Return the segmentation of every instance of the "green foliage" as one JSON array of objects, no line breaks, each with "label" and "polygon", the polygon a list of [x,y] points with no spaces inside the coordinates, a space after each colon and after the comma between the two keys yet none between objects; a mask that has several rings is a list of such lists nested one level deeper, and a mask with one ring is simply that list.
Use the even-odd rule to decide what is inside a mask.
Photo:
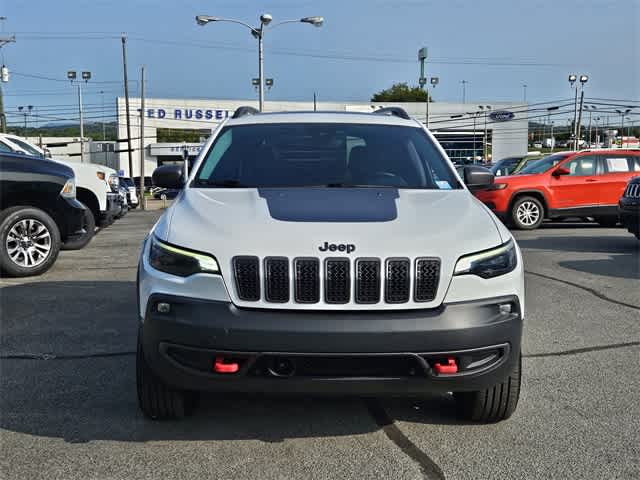
[{"label": "green foliage", "polygon": [[[13,125],[8,128],[10,132],[23,137],[79,137],[79,125],[58,125],[38,127],[28,127],[25,132],[24,126]],[[84,127],[84,136],[90,138],[95,141],[101,141],[103,138],[103,129],[101,123],[86,123]],[[117,130],[115,122],[105,123],[105,141],[115,141],[117,138]]]},{"label": "green foliage", "polygon": [[411,87],[406,83],[396,83],[389,88],[376,93],[372,97],[371,102],[420,102],[433,101],[425,90],[418,87]]},{"label": "green foliage", "polygon": [[208,138],[211,133],[211,129],[179,129],[157,128],[157,142],[162,143],[167,142],[172,143],[176,142],[199,143],[202,138]]}]

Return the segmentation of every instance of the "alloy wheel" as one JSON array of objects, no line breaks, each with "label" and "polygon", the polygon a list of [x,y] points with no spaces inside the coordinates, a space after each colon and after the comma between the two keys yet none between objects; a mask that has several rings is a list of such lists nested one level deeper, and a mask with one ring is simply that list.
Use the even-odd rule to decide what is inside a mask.
[{"label": "alloy wheel", "polygon": [[519,205],[516,212],[516,216],[518,220],[522,225],[529,226],[535,225],[539,220],[541,214],[539,206],[533,202],[529,201],[525,201]]},{"label": "alloy wheel", "polygon": [[33,268],[43,263],[50,255],[52,246],[51,239],[51,234],[48,228],[40,221],[32,218],[18,220],[10,229],[7,236],[5,247],[8,255],[12,262],[21,267],[28,268]]}]

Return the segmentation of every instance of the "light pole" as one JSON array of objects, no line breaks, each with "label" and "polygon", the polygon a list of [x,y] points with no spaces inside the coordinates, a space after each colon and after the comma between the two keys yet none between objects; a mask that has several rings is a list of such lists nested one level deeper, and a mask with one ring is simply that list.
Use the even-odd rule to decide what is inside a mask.
[{"label": "light pole", "polygon": [[461,81],[462,87],[462,103],[465,104],[466,102],[466,86],[469,82],[467,80],[463,80]]},{"label": "light pole", "polygon": [[[427,86],[427,91],[426,112],[426,120],[425,124],[427,129],[429,126],[429,110],[430,96],[429,89]],[[431,77],[430,80],[430,84],[431,84],[433,88],[435,88],[439,82],[439,77]]]},{"label": "light pole", "polygon": [[286,20],[275,24],[265,30],[265,28],[272,23],[272,17],[270,14],[265,13],[260,16],[260,27],[253,27],[246,23],[238,20],[205,15],[199,15],[195,17],[197,24],[203,26],[213,22],[227,22],[236,23],[242,25],[250,30],[252,35],[258,40],[259,80],[259,110],[264,111],[264,89],[265,85],[264,78],[264,61],[263,38],[266,30],[270,30],[280,25],[291,23],[305,23],[310,24],[316,27],[320,27],[324,22],[324,18],[320,16],[314,16],[306,17],[296,20]]},{"label": "light pole", "polygon": [[628,108],[625,110],[616,109],[616,112],[621,115],[621,129],[620,138],[621,136],[620,148],[623,148],[624,142],[624,138],[623,140],[624,134],[624,121],[625,117],[631,110],[631,108]]},{"label": "light pole", "polygon": [[589,112],[589,117],[588,136],[589,148],[591,148],[592,140],[592,116],[593,110],[597,110],[597,106],[593,105],[585,105],[585,110]]},{"label": "light pole", "polygon": [[21,106],[18,107],[18,111],[24,114],[24,124],[23,135],[26,139],[27,135],[27,118],[29,114],[30,116],[33,109],[33,105],[28,105],[27,107]]},{"label": "light pole", "polygon": [[483,106],[479,104],[478,108],[484,113],[484,126],[483,149],[483,159],[485,163],[487,163],[488,149],[488,143],[487,118],[492,108],[490,105]]},{"label": "light pole", "polygon": [[523,103],[527,104],[527,84],[523,84]]},{"label": "light pole", "polygon": [[[578,113],[579,110],[578,105],[578,86],[576,85],[575,93],[574,112],[574,130],[573,134],[574,138],[574,150],[578,150],[579,143],[580,127],[581,116],[582,110],[582,106],[584,95],[584,85],[588,80],[589,77],[586,75],[580,75],[579,79],[580,83],[580,90],[581,94],[580,103],[580,112]],[[569,82],[572,88],[578,78],[575,74],[570,74],[568,78]]]},{"label": "light pole", "polygon": [[[80,129],[80,146],[81,162],[84,162],[84,136],[83,113],[82,90],[82,82],[79,81],[77,82],[78,92],[79,123]],[[77,78],[77,74],[75,70],[71,70],[67,72],[67,77],[70,81],[72,85]],[[86,84],[91,77],[91,71],[81,71],[81,78]]]},{"label": "light pole", "polygon": [[472,157],[473,163],[476,163],[476,124],[477,118],[481,112],[480,111],[477,111],[473,112],[467,112],[468,115],[472,115],[474,120],[473,125],[473,144]]},{"label": "light pole", "polygon": [[599,117],[597,117],[593,120],[595,120],[595,137],[596,147],[598,148],[600,145],[598,131],[599,121],[602,119]]}]

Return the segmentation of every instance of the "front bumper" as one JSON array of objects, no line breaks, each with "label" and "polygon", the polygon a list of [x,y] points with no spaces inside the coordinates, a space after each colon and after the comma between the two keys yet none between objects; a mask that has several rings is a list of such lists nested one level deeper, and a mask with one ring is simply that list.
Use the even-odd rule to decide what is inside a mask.
[{"label": "front bumper", "polygon": [[[149,299],[140,331],[146,359],[153,371],[170,386],[191,390],[254,392],[361,394],[421,394],[427,392],[470,391],[483,389],[501,382],[512,370],[518,360],[521,345],[522,323],[521,307],[516,295],[469,302],[445,304],[436,309],[394,311],[308,311],[240,309],[227,302],[194,299],[155,293]],[[235,373],[215,373],[213,367],[216,357],[236,363],[240,369]],[[457,373],[438,373],[434,364],[455,358],[460,368]],[[284,378],[275,374],[272,366],[283,360],[293,365],[294,373]],[[169,303],[169,313],[158,313],[158,303]],[[511,306],[511,313],[501,313],[499,305]]]},{"label": "front bumper", "polygon": [[119,193],[107,192],[106,210],[100,212],[100,215],[98,221],[98,226],[107,226],[111,224],[114,220],[116,216],[120,213],[122,203]]},{"label": "front bumper", "polygon": [[628,229],[628,231],[636,235],[640,235],[640,198],[636,198],[622,197],[619,202],[618,209],[621,223]]},{"label": "front bumper", "polygon": [[84,226],[85,207],[75,199],[71,199],[59,196],[56,205],[54,218],[59,229],[61,238],[63,242],[84,234],[85,233]]}]

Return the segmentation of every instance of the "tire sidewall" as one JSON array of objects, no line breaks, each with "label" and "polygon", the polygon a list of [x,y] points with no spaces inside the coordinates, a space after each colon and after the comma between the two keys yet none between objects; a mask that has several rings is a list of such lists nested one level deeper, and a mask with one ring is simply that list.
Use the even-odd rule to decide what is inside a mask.
[{"label": "tire sidewall", "polygon": [[[513,204],[511,210],[511,222],[514,227],[521,230],[530,230],[537,229],[542,223],[544,219],[544,208],[541,202],[537,198],[529,196],[525,196],[517,199]],[[539,218],[535,223],[530,225],[524,224],[518,219],[517,215],[517,211],[520,206],[526,202],[531,202],[535,204],[538,208],[540,212]]]},{"label": "tire sidewall", "polygon": [[[0,217],[0,269],[4,275],[19,277],[34,276],[42,274],[51,268],[57,259],[61,245],[60,232],[55,222],[47,213],[42,210],[32,207],[24,206],[26,207],[19,206],[6,210]],[[9,256],[6,247],[6,239],[11,228],[19,221],[26,219],[34,219],[42,223],[49,231],[51,238],[51,249],[49,255],[44,262],[37,266],[29,268],[20,266],[14,263]]]}]

